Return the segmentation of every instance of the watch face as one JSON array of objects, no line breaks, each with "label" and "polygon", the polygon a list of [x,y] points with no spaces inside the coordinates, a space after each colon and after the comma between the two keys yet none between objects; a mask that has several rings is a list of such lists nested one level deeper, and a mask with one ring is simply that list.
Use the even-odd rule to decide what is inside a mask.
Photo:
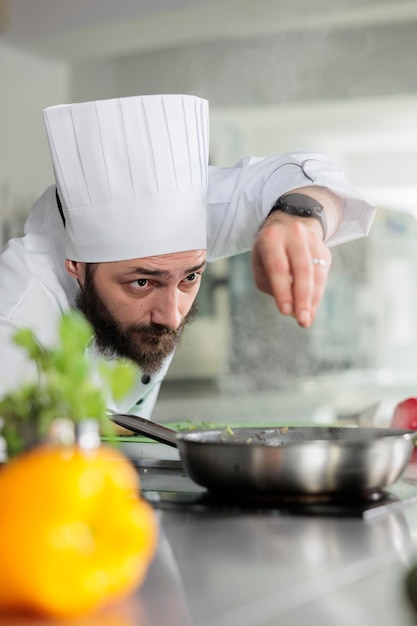
[{"label": "watch face", "polygon": [[313,217],[314,215],[313,211],[309,208],[295,207],[291,207],[293,214],[302,217]]},{"label": "watch face", "polygon": [[324,207],[317,201],[309,196],[302,194],[295,193],[293,194],[288,194],[279,198],[270,213],[277,210],[280,210],[288,214],[304,218],[315,218],[320,222],[323,232],[323,239],[326,239],[327,229]]}]

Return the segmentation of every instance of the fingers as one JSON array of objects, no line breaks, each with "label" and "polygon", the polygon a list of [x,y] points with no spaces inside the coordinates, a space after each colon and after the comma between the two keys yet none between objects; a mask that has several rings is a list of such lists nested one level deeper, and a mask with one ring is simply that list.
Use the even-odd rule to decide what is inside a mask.
[{"label": "fingers", "polygon": [[256,285],[262,291],[273,296],[280,311],[285,315],[293,315],[301,326],[306,327],[310,326],[313,321],[324,292],[331,263],[331,255],[330,251],[316,232],[299,221],[294,221],[290,224],[274,224],[259,232],[252,254],[252,264]]},{"label": "fingers", "polygon": [[318,307],[324,293],[331,262],[330,252],[326,249],[312,252],[311,248],[307,245],[303,252],[299,251],[296,256],[290,254],[291,271],[293,276],[293,300],[294,316],[301,326],[307,327],[311,325],[314,319]]}]

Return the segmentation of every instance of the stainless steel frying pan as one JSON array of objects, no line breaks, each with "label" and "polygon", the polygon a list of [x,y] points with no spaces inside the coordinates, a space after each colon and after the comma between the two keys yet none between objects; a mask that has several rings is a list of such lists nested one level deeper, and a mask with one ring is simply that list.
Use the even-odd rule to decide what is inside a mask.
[{"label": "stainless steel frying pan", "polygon": [[362,493],[379,490],[395,482],[405,469],[410,459],[414,445],[415,431],[383,428],[347,427],[278,427],[258,428],[248,427],[177,432],[160,424],[135,416],[112,414],[111,419],[116,423],[136,433],[147,436],[152,439],[178,448],[183,467],[191,479],[211,491],[252,494],[291,494],[316,495],[321,494]]}]

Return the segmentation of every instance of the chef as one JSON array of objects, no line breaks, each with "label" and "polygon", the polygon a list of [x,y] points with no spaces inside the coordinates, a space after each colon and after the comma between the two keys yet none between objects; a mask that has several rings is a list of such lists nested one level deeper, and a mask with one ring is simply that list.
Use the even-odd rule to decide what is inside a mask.
[{"label": "chef", "polygon": [[311,325],[326,284],[331,259],[330,246],[367,235],[376,209],[348,185],[340,168],[327,157],[313,153],[284,154],[267,158],[247,158],[230,168],[208,167],[208,101],[189,95],[155,95],[121,98],[51,107],[43,111],[56,182],[33,205],[25,226],[24,237],[10,240],[0,255],[0,395],[34,373],[21,350],[10,339],[17,328],[31,327],[44,345],[53,345],[61,312],[77,306],[91,322],[95,333],[85,351],[91,360],[127,358],[137,363],[137,380],[129,395],[117,403],[109,396],[109,409],[150,417],[162,382],[182,333],[195,314],[195,300],[207,262],[251,250],[254,279],[259,289],[273,297],[282,314],[293,316],[303,328]]}]

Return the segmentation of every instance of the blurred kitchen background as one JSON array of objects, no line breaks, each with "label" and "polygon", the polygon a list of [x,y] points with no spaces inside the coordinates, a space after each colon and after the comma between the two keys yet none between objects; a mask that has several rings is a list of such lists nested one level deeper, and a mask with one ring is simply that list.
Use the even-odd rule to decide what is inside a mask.
[{"label": "blurred kitchen background", "polygon": [[339,161],[349,181],[380,207],[370,237],[333,248],[333,266],[325,296],[312,329],[302,331],[293,320],[280,316],[269,298],[258,293],[253,285],[248,254],[214,263],[206,275],[200,297],[200,317],[191,328],[175,358],[154,416],[158,419],[237,420],[310,419],[314,421],[349,420],[368,406],[374,406],[375,423],[386,424],[395,403],[417,391],[417,0],[191,0],[0,0],[0,242],[19,234],[31,204],[53,180],[42,119],[42,108],[68,102],[152,93],[191,93],[210,100],[211,163],[230,166],[245,155],[268,155],[293,150],[322,151]]}]

